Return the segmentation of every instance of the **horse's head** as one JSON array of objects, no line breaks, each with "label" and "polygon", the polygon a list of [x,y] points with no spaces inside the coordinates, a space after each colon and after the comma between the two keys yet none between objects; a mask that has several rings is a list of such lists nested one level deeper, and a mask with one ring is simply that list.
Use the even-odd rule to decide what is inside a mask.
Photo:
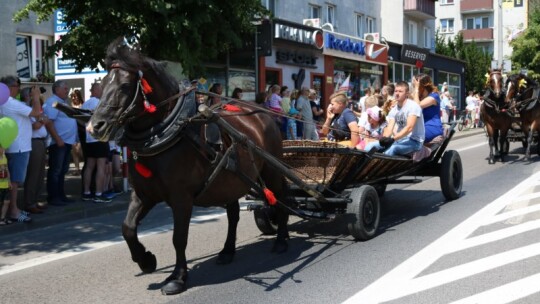
[{"label": "horse's head", "polygon": [[515,74],[510,76],[509,76],[506,82],[506,90],[507,92],[505,102],[509,103],[510,102],[517,99],[524,99],[528,98],[533,95],[533,90],[528,90],[537,85],[534,81],[523,74]]},{"label": "horse's head", "polygon": [[103,93],[98,106],[94,111],[87,128],[95,138],[105,141],[113,137],[118,130],[146,113],[150,118],[143,120],[139,119],[136,124],[132,124],[134,129],[141,129],[148,128],[163,117],[164,109],[156,108],[156,104],[178,91],[178,85],[164,70],[163,66],[159,63],[142,55],[137,46],[128,44],[124,38],[118,38],[108,46],[105,63],[108,73],[102,80]]},{"label": "horse's head", "polygon": [[499,99],[504,93],[503,85],[504,85],[503,79],[502,70],[498,69],[490,69],[489,73],[487,77],[487,88],[495,99]]}]

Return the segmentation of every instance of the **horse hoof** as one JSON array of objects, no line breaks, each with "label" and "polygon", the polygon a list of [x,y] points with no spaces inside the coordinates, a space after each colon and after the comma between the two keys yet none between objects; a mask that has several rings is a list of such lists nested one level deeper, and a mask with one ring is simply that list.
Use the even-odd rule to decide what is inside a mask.
[{"label": "horse hoof", "polygon": [[138,264],[141,270],[145,273],[151,273],[155,271],[157,267],[157,261],[155,255],[148,251],[146,251],[140,263],[139,261]]},{"label": "horse hoof", "polygon": [[220,252],[218,255],[216,262],[216,264],[220,265],[224,265],[232,263],[235,254],[233,253],[228,253]]},{"label": "horse hoof", "polygon": [[173,280],[168,282],[167,283],[167,284],[161,288],[161,291],[163,295],[173,295],[178,294],[184,291],[185,291],[185,283],[181,282],[177,280]]},{"label": "horse hoof", "polygon": [[496,162],[492,159],[489,159],[488,162],[488,164],[493,164]]},{"label": "horse hoof", "polygon": [[288,249],[288,242],[284,240],[276,240],[274,243],[274,244],[271,251],[273,253],[280,254],[285,253]]}]

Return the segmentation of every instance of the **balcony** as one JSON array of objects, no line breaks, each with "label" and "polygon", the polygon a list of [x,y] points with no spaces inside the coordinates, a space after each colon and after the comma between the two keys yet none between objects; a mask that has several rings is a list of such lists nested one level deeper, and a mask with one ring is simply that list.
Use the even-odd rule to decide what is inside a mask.
[{"label": "balcony", "polygon": [[463,30],[460,32],[464,35],[463,36],[464,41],[469,42],[473,40],[476,42],[480,42],[493,41],[493,28],[483,28],[481,29],[471,29]]},{"label": "balcony", "polygon": [[435,19],[435,0],[404,0],[404,14],[410,17],[421,20],[426,20]]},{"label": "balcony", "polygon": [[473,1],[469,0],[461,0],[460,4],[460,8],[461,14],[468,14],[477,13],[490,12],[494,11],[493,2],[493,0],[477,0]]}]

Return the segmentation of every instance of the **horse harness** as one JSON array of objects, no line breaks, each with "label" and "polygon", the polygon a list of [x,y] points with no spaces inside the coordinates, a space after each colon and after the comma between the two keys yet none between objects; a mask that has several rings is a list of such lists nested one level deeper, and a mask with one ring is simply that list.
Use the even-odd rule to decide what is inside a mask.
[{"label": "horse harness", "polygon": [[[214,124],[214,120],[221,119],[217,114],[210,117],[197,113],[195,94],[195,88],[190,88],[185,90],[181,90],[176,94],[155,105],[155,109],[167,105],[172,101],[176,100],[176,104],[164,121],[146,131],[141,134],[131,132],[127,126],[119,130],[115,139],[120,145],[129,147],[133,160],[137,161],[139,157],[145,157],[157,155],[169,149],[185,137],[189,138],[191,143],[208,159],[211,165],[205,183],[197,193],[196,199],[200,197],[212,184],[223,169],[233,172],[246,184],[264,196],[265,185],[258,173],[258,183],[238,169],[237,162],[238,146],[242,144],[242,140],[238,141],[233,139],[231,145],[224,151],[220,151],[206,141],[203,143],[198,131],[202,125]],[[118,119],[118,123],[122,124],[133,121],[141,116],[150,114],[155,111],[135,112],[139,93],[142,95],[146,110],[148,106],[148,100],[142,72],[138,71],[137,91],[130,104]],[[251,163],[255,173],[257,171],[251,149],[247,148]],[[221,103],[208,107],[212,111],[221,108]],[[112,68],[121,68],[120,65],[113,65]]]}]

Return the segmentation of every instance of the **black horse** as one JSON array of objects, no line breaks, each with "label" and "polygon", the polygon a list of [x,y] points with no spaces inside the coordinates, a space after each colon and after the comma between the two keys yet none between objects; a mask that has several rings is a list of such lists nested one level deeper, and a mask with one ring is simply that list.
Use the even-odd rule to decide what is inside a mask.
[{"label": "black horse", "polygon": [[488,163],[494,165],[496,158],[500,158],[501,162],[504,162],[504,156],[508,154],[509,146],[509,142],[507,138],[508,131],[511,127],[512,121],[512,117],[510,113],[508,113],[508,105],[505,101],[505,93],[503,89],[504,82],[500,68],[489,71],[486,91],[484,95],[484,101],[480,108],[481,118],[485,124],[488,135],[490,151]]},{"label": "black horse", "polygon": [[[90,119],[88,129],[97,138],[104,141],[114,137],[130,150],[128,157],[129,179],[134,190],[122,230],[133,259],[146,274],[156,270],[156,257],[138,241],[137,228],[140,222],[157,203],[164,201],[172,208],[174,222],[173,242],[176,252],[176,266],[161,289],[163,294],[176,294],[186,290],[187,268],[185,251],[188,239],[188,233],[193,206],[225,206],[229,223],[226,242],[217,259],[218,263],[231,262],[235,252],[236,229],[239,218],[239,206],[238,199],[253,189],[258,189],[270,202],[283,197],[286,185],[283,175],[243,145],[236,142],[221,129],[222,145],[207,142],[204,130],[209,121],[198,114],[194,91],[181,89],[176,81],[167,73],[162,64],[141,54],[138,48],[119,38],[109,45],[105,62],[108,73],[102,80],[103,94],[99,105]],[[243,104],[224,109],[216,106],[212,107],[216,114],[260,148],[277,157],[282,155],[281,135],[272,117],[256,108]],[[277,203],[274,214],[277,225],[277,238],[272,249],[277,253],[287,251],[287,211]]]},{"label": "black horse", "polygon": [[[515,74],[510,76],[509,76],[506,82],[506,102],[512,105],[512,108],[520,114],[521,129],[524,134],[525,138],[523,142],[526,148],[525,155],[525,160],[530,159],[530,147],[533,142],[533,133],[540,131],[540,104],[538,103],[539,99],[540,89],[537,83],[525,75],[521,74]],[[537,151],[540,156],[540,149]]]}]

